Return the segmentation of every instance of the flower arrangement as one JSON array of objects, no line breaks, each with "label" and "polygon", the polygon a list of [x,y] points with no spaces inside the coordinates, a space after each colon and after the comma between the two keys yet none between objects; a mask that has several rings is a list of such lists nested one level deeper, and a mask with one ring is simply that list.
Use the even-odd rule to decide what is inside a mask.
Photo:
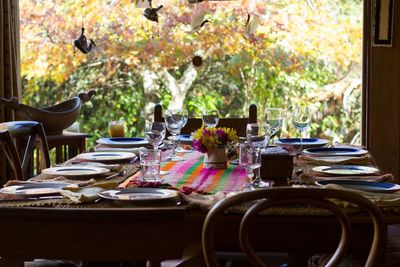
[{"label": "flower arrangement", "polygon": [[209,149],[213,149],[226,146],[227,145],[238,141],[239,139],[235,130],[231,128],[213,128],[215,127],[205,128],[203,125],[200,129],[196,130],[193,136],[193,147],[194,149],[203,153],[207,153]]}]

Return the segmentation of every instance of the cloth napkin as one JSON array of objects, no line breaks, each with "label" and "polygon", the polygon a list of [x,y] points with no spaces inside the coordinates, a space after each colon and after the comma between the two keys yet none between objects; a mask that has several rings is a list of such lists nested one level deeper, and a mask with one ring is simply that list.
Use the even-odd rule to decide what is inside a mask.
[{"label": "cloth napkin", "polygon": [[359,194],[363,196],[382,208],[395,207],[399,208],[400,206],[400,192],[388,193],[380,193],[357,190],[346,188],[336,184],[328,184],[323,188],[342,190],[353,192]]},{"label": "cloth napkin", "polygon": [[64,189],[60,191],[61,195],[68,198],[77,204],[91,202],[99,198],[99,195],[102,191],[114,189],[118,186],[118,183],[110,181],[108,182],[97,183],[87,187],[81,188],[64,188]]},{"label": "cloth napkin", "polygon": [[311,171],[309,172],[300,174],[299,179],[304,182],[313,183],[320,180],[334,180],[332,179],[339,180],[353,180],[372,181],[377,181],[394,182],[395,180],[394,176],[391,174],[376,175],[362,176],[364,175],[356,176],[341,176],[325,175]]},{"label": "cloth napkin", "polygon": [[367,155],[368,156],[356,157],[315,157],[307,155],[299,155],[297,160],[304,164],[308,164],[323,165],[327,164],[328,165],[340,164],[343,165],[365,165],[371,163],[371,158]]},{"label": "cloth napkin", "polygon": [[199,208],[203,210],[208,210],[215,204],[221,200],[226,198],[226,195],[222,192],[217,192],[216,194],[212,195],[206,195],[195,192],[193,192],[188,195],[181,193],[181,198],[191,206]]},{"label": "cloth napkin", "polygon": [[96,145],[94,148],[95,151],[98,152],[128,152],[136,154],[137,156],[139,155],[139,151],[145,149],[145,147],[124,148],[106,147],[108,146],[100,145]]}]

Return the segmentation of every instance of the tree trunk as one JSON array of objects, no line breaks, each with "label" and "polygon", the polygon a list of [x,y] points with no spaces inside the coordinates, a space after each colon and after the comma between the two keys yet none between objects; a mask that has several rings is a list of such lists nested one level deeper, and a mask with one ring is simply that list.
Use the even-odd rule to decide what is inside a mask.
[{"label": "tree trunk", "polygon": [[141,72],[141,73],[143,80],[144,95],[145,103],[145,104],[142,116],[143,115],[145,119],[151,121],[154,113],[154,107],[156,103],[158,103],[161,96],[160,91],[160,87],[157,82],[159,78],[156,73],[150,70],[145,70]]},{"label": "tree trunk", "polygon": [[168,109],[177,109],[182,108],[183,104],[186,94],[192,85],[197,76],[197,72],[195,68],[190,64],[188,68],[185,71],[181,79],[177,80],[165,69],[162,74],[165,77],[167,86],[171,92],[172,97],[168,107]]},{"label": "tree trunk", "polygon": [[157,84],[158,79],[163,79],[171,93],[172,97],[168,107],[168,109],[175,109],[182,108],[183,104],[186,94],[192,85],[197,76],[197,72],[195,68],[191,65],[188,66],[180,80],[176,80],[166,69],[159,73],[149,70],[143,70],[141,74],[143,79],[144,97],[145,101],[146,101],[143,113],[144,118],[147,120],[151,120],[154,112],[154,108],[155,104],[159,102],[161,97],[160,87],[158,83]]}]

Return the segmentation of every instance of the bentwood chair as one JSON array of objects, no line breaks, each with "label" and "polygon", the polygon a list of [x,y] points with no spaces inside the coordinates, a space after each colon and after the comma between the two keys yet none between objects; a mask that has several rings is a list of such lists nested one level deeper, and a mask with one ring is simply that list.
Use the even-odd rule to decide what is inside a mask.
[{"label": "bentwood chair", "polygon": [[41,123],[34,121],[14,121],[8,122],[0,123],[0,144],[6,158],[14,172],[16,180],[25,180],[31,176],[32,168],[32,156],[34,152],[36,141],[38,138],[40,142],[39,149],[41,153],[41,157],[43,164],[42,168],[46,168],[50,167],[49,149],[45,133]]},{"label": "bentwood chair", "polygon": [[[246,134],[246,127],[248,123],[257,123],[257,107],[255,104],[251,104],[249,107],[248,117],[240,118],[220,118],[217,127],[227,127],[232,128],[236,130],[238,135],[244,137]],[[189,134],[200,128],[202,124],[202,118],[189,118],[187,124],[182,128],[181,133],[184,134]],[[162,104],[156,104],[154,111],[154,122],[163,122],[164,120],[163,115]]]},{"label": "bentwood chair", "polygon": [[[310,206],[323,209],[328,210],[335,216],[340,223],[341,227],[341,235],[340,240],[335,252],[325,266],[338,266],[348,253],[350,248],[351,240],[351,224],[350,219],[345,210],[330,200],[335,199],[355,204],[366,212],[372,220],[374,232],[372,243],[367,260],[365,264],[366,267],[375,267],[380,266],[384,258],[386,243],[386,226],[383,214],[377,206],[369,200],[358,194],[342,190],[315,188],[272,188],[270,189],[241,193],[218,202],[209,212],[206,218],[203,226],[202,239],[203,253],[208,267],[213,267],[218,266],[214,241],[214,232],[218,222],[218,218],[225,214],[227,210],[235,206],[247,203],[239,228],[239,243],[242,250],[251,264],[251,266],[266,266],[250,244],[249,230],[252,223],[256,216],[267,216],[269,215],[259,213],[271,208],[287,206],[291,207],[300,205],[308,207]],[[273,215],[280,218],[285,215]],[[287,243],[293,242],[289,239]]]}]

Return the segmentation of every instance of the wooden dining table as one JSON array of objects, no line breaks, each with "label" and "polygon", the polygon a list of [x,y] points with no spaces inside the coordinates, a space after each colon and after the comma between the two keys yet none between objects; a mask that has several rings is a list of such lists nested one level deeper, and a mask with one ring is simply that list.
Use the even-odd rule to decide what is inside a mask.
[{"label": "wooden dining table", "polygon": [[[38,258],[55,259],[78,259],[86,261],[125,261],[148,260],[156,266],[161,260],[181,258],[184,249],[194,244],[201,244],[202,225],[207,214],[207,209],[197,208],[179,199],[164,202],[143,203],[116,203],[106,200],[102,200],[96,203],[71,204],[54,201],[41,201],[39,206],[33,200],[31,205],[19,205],[17,201],[0,201],[0,226],[2,230],[0,246],[1,266],[23,266],[22,261]],[[290,215],[284,216],[259,216],[254,223],[252,241],[258,251],[287,252],[300,261],[315,253],[331,251],[335,248],[340,237],[340,226],[334,217],[313,215]],[[240,251],[237,235],[241,214],[225,214],[219,222],[216,231],[216,246],[219,251]],[[352,253],[354,258],[363,258],[369,250],[369,246],[372,239],[372,225],[365,213],[355,213],[351,218],[353,225]],[[400,216],[394,212],[385,212],[387,224],[400,224]],[[118,177],[119,181],[129,179],[124,185],[135,179],[138,179],[137,168],[132,168],[126,177]]]}]

